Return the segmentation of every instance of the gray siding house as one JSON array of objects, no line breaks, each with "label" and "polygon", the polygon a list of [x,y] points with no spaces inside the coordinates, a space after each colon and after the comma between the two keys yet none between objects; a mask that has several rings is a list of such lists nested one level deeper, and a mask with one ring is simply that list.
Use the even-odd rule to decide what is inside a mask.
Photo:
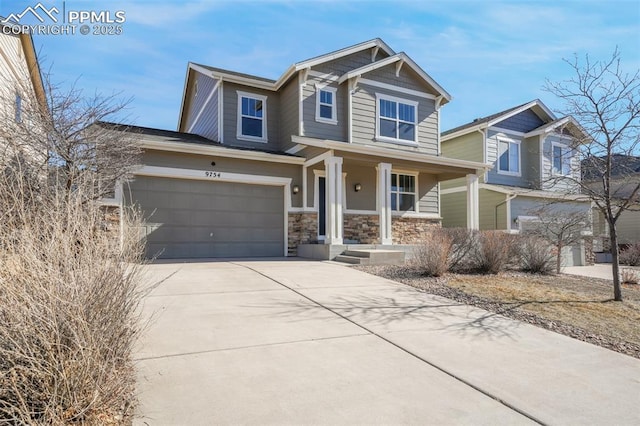
[{"label": "gray siding house", "polygon": [[[580,195],[578,185],[572,184],[565,177],[569,175],[579,180],[581,176],[579,154],[579,142],[588,136],[572,117],[557,118],[540,100],[535,100],[470,122],[442,133],[442,154],[447,157],[487,163],[492,167],[479,177],[479,197],[475,206],[478,211],[479,228],[485,230],[502,230],[517,233],[530,221],[536,221],[533,212],[546,205],[562,203],[562,208],[571,211],[590,212],[591,203]],[[469,198],[466,182],[462,178],[441,183],[441,195],[443,227],[463,227],[468,225],[467,202]],[[585,264],[585,250],[583,246],[574,248],[565,257],[565,266]]]},{"label": "gray siding house", "polygon": [[471,160],[447,158],[441,155],[439,127],[441,109],[452,97],[405,53],[397,53],[379,38],[293,64],[276,80],[264,78],[189,62],[177,132],[143,129],[144,165],[124,191],[126,202],[139,204],[149,219],[146,228],[149,255],[164,257],[212,257],[310,255],[333,259],[348,244],[396,245],[414,243],[425,229],[441,224],[440,183],[454,178],[468,180],[471,195],[478,197],[477,175],[486,171],[482,158]]}]

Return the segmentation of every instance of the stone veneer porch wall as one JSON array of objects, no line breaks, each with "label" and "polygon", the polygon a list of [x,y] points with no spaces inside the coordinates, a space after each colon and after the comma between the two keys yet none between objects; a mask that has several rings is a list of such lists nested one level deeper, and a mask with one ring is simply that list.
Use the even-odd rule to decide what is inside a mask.
[{"label": "stone veneer porch wall", "polygon": [[318,223],[317,213],[313,212],[314,213],[288,213],[288,253],[294,256],[297,252],[297,246],[300,244],[307,244],[317,242],[317,221]]},{"label": "stone veneer porch wall", "polygon": [[343,239],[356,241],[360,244],[379,244],[380,229],[379,228],[379,215],[365,215],[344,213],[343,218]]},{"label": "stone veneer porch wall", "polygon": [[425,233],[434,228],[435,227],[441,227],[441,220],[439,219],[420,218],[412,217],[401,217],[397,216],[392,218],[392,230],[393,244],[415,244],[420,243]]}]

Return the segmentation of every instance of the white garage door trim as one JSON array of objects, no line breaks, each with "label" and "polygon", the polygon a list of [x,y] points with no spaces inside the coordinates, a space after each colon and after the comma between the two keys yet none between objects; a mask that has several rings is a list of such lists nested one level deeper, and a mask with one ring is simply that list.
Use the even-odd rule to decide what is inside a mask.
[{"label": "white garage door trim", "polygon": [[221,172],[210,170],[184,169],[153,166],[144,166],[132,173],[135,175],[183,179],[242,183],[258,185],[278,186],[282,186],[284,191],[283,221],[284,225],[284,242],[283,246],[284,256],[288,256],[288,212],[291,207],[291,203],[290,190],[292,179],[288,178],[259,175],[254,175],[226,172]]}]

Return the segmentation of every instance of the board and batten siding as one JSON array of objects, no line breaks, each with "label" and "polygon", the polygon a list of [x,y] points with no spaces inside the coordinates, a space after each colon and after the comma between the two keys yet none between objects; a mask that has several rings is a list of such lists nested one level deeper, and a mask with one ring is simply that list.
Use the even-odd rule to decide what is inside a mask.
[{"label": "board and batten siding", "polygon": [[[346,127],[347,119],[344,101],[348,93],[348,85],[345,83],[339,86],[337,82],[331,82],[315,77],[309,77],[306,83],[303,87],[303,117],[304,135],[308,137],[338,141],[346,141],[347,125]],[[335,99],[337,124],[333,124],[316,121],[317,91],[317,87],[328,87],[336,89],[336,101]]]},{"label": "board and batten siding", "polygon": [[280,139],[279,150],[285,151],[294,145],[291,140],[291,135],[298,135],[299,121],[298,109],[299,107],[299,86],[297,77],[291,79],[280,91]]},{"label": "board and batten siding", "polygon": [[[258,147],[262,149],[276,151],[280,150],[280,134],[279,130],[280,116],[280,105],[279,94],[275,92],[237,84],[225,81],[223,85],[224,119],[223,125],[224,139],[224,144],[229,145],[252,148]],[[238,91],[267,97],[266,105],[267,133],[267,143],[253,141],[239,140],[237,136],[238,96]]]},{"label": "board and batten siding", "polygon": [[[312,69],[321,73],[328,74],[333,74],[339,77],[348,72],[361,67],[372,63],[371,52],[370,48],[341,58],[315,65]],[[378,60],[388,57],[387,53],[380,49],[375,59]]]},{"label": "board and batten siding", "polygon": [[[414,150],[433,155],[438,155],[438,118],[434,100],[414,96],[407,94],[359,83],[358,88],[353,96],[352,105],[352,142],[371,145],[372,143],[378,146],[395,149]],[[377,141],[375,136],[377,123],[376,112],[376,93],[395,97],[411,101],[418,102],[417,115],[417,127],[418,143],[416,147],[387,142]]]},{"label": "board and batten siding", "polygon": [[494,127],[526,133],[541,126],[541,125],[545,124],[543,120],[534,113],[530,108],[495,124]]},{"label": "board and batten siding", "polygon": [[191,88],[189,108],[187,112],[187,118],[185,131],[196,134],[215,141],[220,141],[218,130],[218,89],[214,90],[217,80],[198,72],[195,72],[195,79],[193,87]]},{"label": "board and batten siding", "polygon": [[[578,185],[567,180],[561,179],[554,179],[552,174],[553,160],[553,144],[560,144],[569,147],[572,140],[554,135],[548,135],[543,142],[543,166],[541,186],[543,190],[558,192],[576,193],[580,190]],[[580,161],[578,153],[574,149],[574,155],[572,156],[571,169],[571,177],[574,179],[580,179],[581,172],[580,169]]]}]

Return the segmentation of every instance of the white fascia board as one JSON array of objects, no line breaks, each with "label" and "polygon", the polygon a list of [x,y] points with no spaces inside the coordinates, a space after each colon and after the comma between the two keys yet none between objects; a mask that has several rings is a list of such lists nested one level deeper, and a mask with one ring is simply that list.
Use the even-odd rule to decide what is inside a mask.
[{"label": "white fascia board", "polygon": [[379,147],[374,147],[367,145],[352,144],[328,140],[323,140],[305,137],[295,136],[292,137],[293,142],[305,145],[335,150],[371,155],[393,159],[417,162],[427,164],[432,164],[440,166],[449,166],[453,167],[466,168],[470,174],[474,174],[479,170],[487,170],[492,168],[492,165],[479,162],[475,162],[425,154],[412,151],[405,151]]},{"label": "white fascia board", "polygon": [[445,135],[441,135],[441,142],[445,142],[452,139],[477,131],[482,130],[487,127],[486,123],[485,123],[459,130],[453,133]]},{"label": "white fascia board", "polygon": [[389,46],[380,39],[375,39],[349,47],[324,55],[304,61],[295,64],[295,69],[298,71],[302,69],[311,67],[346,56],[364,50],[377,47],[383,50],[390,55],[394,55],[395,53]]},{"label": "white fascia board", "polygon": [[162,142],[146,140],[141,139],[141,148],[148,149],[184,153],[189,154],[212,155],[223,157],[259,161],[267,161],[271,162],[302,165],[306,159],[299,157],[292,157],[276,154],[255,151],[235,150],[231,148],[205,145],[199,145],[194,143],[176,142]]},{"label": "white fascia board", "polygon": [[567,194],[549,191],[533,190],[529,190],[525,188],[519,189],[511,187],[502,187],[498,185],[486,184],[480,184],[480,189],[483,189],[495,192],[522,197],[556,199],[577,202],[586,202],[591,200],[586,195],[578,194]]},{"label": "white fascia board", "polygon": [[176,130],[179,132],[182,131],[181,128],[182,123],[185,118],[183,115],[186,99],[187,94],[188,80],[191,68],[192,63],[189,63],[187,69],[184,81],[183,89],[183,93],[181,102],[179,116],[179,120],[178,125]]},{"label": "white fascia board", "polygon": [[226,81],[249,86],[266,90],[277,91],[276,84],[263,81],[262,80],[245,77],[219,71],[214,71],[198,65],[190,63],[189,67],[205,75],[218,79],[222,78]]}]

